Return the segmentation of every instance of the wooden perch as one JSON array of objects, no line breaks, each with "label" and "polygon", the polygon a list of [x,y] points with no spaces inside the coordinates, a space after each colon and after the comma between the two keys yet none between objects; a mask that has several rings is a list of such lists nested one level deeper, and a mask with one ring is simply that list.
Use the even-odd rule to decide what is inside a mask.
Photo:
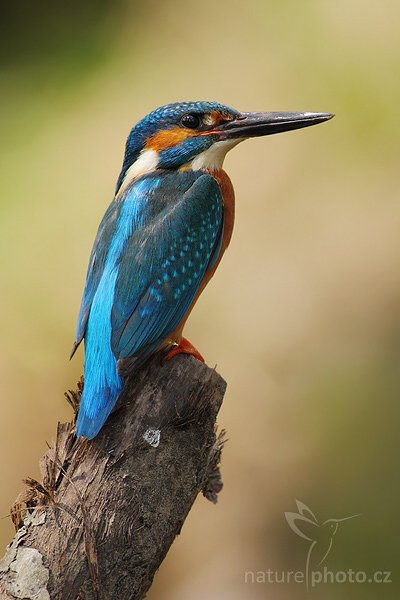
[{"label": "wooden perch", "polygon": [[[218,465],[223,444],[223,433],[216,437],[216,419],[226,388],[224,380],[213,370],[190,356],[181,355],[160,367],[160,357],[156,355],[135,377],[128,378],[122,398],[98,437],[91,442],[74,437],[74,423],[59,424],[55,443],[41,460],[42,483],[27,479],[28,489],[18,498],[13,510],[13,518],[18,530],[0,565],[0,599],[22,598],[32,600],[138,600],[144,597],[152,582],[153,578],[200,491],[214,503],[222,486]],[[77,391],[69,394],[70,403],[78,407],[82,383]]]}]

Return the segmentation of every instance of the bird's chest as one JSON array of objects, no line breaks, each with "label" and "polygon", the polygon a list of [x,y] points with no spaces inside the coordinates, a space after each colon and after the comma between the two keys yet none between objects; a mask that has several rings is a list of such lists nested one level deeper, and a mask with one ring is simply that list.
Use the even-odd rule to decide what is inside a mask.
[{"label": "bird's chest", "polygon": [[232,183],[226,172],[222,169],[210,171],[207,172],[218,182],[222,193],[224,210],[224,230],[220,255],[217,264],[221,258],[231,239],[234,225],[235,211],[235,196]]}]

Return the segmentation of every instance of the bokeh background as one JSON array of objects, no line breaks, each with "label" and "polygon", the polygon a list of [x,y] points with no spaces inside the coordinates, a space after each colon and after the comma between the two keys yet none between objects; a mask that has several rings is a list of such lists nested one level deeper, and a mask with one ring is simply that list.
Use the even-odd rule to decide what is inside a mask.
[{"label": "bokeh background", "polygon": [[[303,110],[336,112],[337,118],[325,125],[241,144],[224,163],[236,187],[237,219],[233,241],[216,275],[199,302],[186,329],[188,336],[229,383],[219,421],[230,437],[223,456],[224,489],[216,507],[199,498],[155,581],[148,599],[192,600],[326,598],[398,598],[400,476],[399,472],[400,228],[399,181],[400,118],[400,8],[397,0],[306,0],[300,3],[286,0],[205,0],[37,2],[14,2],[2,8],[0,47],[1,106],[0,219],[1,292],[0,333],[0,516],[6,516],[27,475],[38,477],[38,460],[53,437],[57,421],[72,416],[62,395],[81,375],[83,354],[68,362],[90,249],[101,217],[111,198],[122,159],[123,145],[130,127],[153,107],[175,100],[214,99],[244,110]],[[245,583],[245,571],[303,571],[309,544],[289,529],[283,512],[296,510],[295,498],[305,502],[321,520],[363,514],[340,525],[325,565],[332,570],[392,571],[392,584],[327,584],[306,592],[304,584]],[[13,535],[9,518],[0,519],[1,550]]]}]

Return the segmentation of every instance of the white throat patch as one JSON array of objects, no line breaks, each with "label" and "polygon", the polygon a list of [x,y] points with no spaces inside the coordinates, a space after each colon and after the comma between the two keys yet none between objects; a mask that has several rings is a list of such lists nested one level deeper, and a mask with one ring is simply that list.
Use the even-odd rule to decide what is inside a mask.
[{"label": "white throat patch", "polygon": [[195,157],[188,165],[192,170],[217,170],[221,168],[227,152],[243,140],[240,138],[233,140],[227,140],[216,142],[209,148]]},{"label": "white throat patch", "polygon": [[[234,147],[244,139],[241,138],[233,140],[227,140],[216,142],[209,148],[198,155],[188,163],[184,167],[194,170],[209,170],[213,171],[221,168],[227,152]],[[155,150],[150,149],[142,151],[137,159],[127,170],[125,176],[116,196],[121,197],[130,185],[138,178],[157,169],[159,162],[159,153]]]},{"label": "white throat patch", "polygon": [[121,196],[135,179],[153,171],[157,168],[159,160],[159,155],[157,151],[153,150],[143,150],[137,159],[127,170],[124,178],[117,195]]}]

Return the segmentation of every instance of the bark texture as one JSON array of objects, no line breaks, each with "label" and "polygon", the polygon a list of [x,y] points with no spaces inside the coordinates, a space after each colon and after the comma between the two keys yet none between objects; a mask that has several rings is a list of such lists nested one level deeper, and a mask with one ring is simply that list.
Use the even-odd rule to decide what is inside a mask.
[{"label": "bark texture", "polygon": [[[180,529],[199,491],[214,503],[222,485],[218,466],[223,442],[223,432],[216,438],[216,419],[227,385],[217,373],[190,356],[182,355],[160,367],[160,356],[156,356],[133,378],[128,378],[122,398],[99,436],[90,442],[74,437],[74,423],[59,424],[55,443],[41,460],[42,482],[27,480],[27,489],[17,500],[11,514],[18,530],[0,565],[0,599],[55,600],[138,600],[144,597],[152,582],[155,573]],[[75,410],[80,401],[81,383],[78,392],[69,392],[68,397]]]}]

